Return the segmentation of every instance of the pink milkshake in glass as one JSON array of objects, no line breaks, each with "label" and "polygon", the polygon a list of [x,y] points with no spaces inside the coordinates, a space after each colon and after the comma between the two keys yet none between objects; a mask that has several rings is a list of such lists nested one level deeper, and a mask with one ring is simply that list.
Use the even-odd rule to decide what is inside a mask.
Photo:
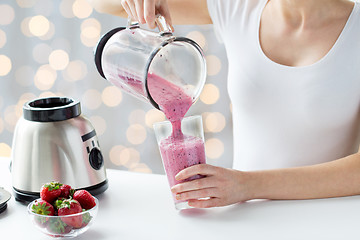
[{"label": "pink milkshake in glass", "polygon": [[[196,164],[204,164],[206,163],[202,122],[201,116],[190,116],[192,117],[183,118],[181,122],[181,134],[174,136],[173,124],[168,121],[154,124],[155,135],[158,141],[160,151],[165,171],[169,182],[170,188],[180,182],[174,179],[177,173],[186,168]],[[173,198],[175,203],[175,207],[179,210],[189,208],[187,201],[178,201],[173,193]],[[202,177],[200,176],[195,176],[185,181],[193,180]]]}]

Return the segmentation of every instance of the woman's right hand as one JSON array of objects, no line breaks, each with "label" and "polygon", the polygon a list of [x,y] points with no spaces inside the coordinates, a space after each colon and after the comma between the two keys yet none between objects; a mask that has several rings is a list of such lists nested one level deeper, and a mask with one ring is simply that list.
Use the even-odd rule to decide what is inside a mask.
[{"label": "woman's right hand", "polygon": [[139,23],[143,24],[147,23],[149,27],[153,29],[156,27],[155,20],[157,14],[162,15],[166,20],[168,24],[172,27],[172,23],[171,19],[170,12],[168,5],[167,0],[121,0],[122,6],[127,13],[129,17],[130,17],[134,20],[139,22]]}]

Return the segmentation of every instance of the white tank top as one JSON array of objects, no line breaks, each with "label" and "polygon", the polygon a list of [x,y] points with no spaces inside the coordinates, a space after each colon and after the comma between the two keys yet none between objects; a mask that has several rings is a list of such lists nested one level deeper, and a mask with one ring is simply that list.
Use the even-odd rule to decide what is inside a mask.
[{"label": "white tank top", "polygon": [[259,44],[259,29],[260,17],[267,0],[208,0],[208,7],[216,32],[223,40],[227,54],[229,64],[228,73],[228,91],[232,103],[233,115],[234,155],[233,168],[241,170],[252,170],[269,169],[310,165],[321,163],[341,158],[357,152],[359,147],[360,139],[360,15],[359,6],[357,2],[341,34],[332,48],[322,59],[309,66],[291,67],[275,63],[264,54]]}]

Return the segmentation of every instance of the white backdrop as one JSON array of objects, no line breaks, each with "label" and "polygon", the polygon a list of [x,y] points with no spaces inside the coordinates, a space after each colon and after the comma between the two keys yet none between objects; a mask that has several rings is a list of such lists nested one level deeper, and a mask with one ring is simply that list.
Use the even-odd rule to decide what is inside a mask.
[{"label": "white backdrop", "polygon": [[[126,20],[117,17],[98,13],[84,0],[0,0],[0,156],[10,156],[14,128],[18,119],[21,115],[24,102],[40,97],[51,96],[67,96],[80,100],[83,114],[89,118],[96,129],[103,154],[108,168],[118,168],[132,171],[164,173],[152,126],[152,122],[165,120],[164,115],[147,104],[125,94],[100,77],[94,64],[92,50],[101,35],[118,26],[125,26]],[[232,167],[232,134],[231,107],[227,92],[227,61],[223,46],[217,39],[211,26],[175,26],[175,35],[188,37],[196,41],[204,50],[208,66],[207,81],[201,97],[186,115],[202,114],[204,123],[207,162],[219,166]]]}]

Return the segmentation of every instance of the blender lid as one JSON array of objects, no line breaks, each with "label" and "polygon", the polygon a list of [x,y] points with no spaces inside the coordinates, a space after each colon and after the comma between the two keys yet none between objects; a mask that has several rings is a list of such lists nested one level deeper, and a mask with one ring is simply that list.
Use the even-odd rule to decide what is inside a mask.
[{"label": "blender lid", "polygon": [[11,194],[5,190],[1,187],[0,188],[0,213],[2,213],[7,207],[7,203],[10,198],[11,198]]},{"label": "blender lid", "polygon": [[24,119],[31,121],[40,122],[50,122],[61,121],[76,117],[80,115],[81,111],[80,102],[68,97],[51,97],[47,98],[42,98],[33,100],[25,103],[23,107],[23,111]]}]

